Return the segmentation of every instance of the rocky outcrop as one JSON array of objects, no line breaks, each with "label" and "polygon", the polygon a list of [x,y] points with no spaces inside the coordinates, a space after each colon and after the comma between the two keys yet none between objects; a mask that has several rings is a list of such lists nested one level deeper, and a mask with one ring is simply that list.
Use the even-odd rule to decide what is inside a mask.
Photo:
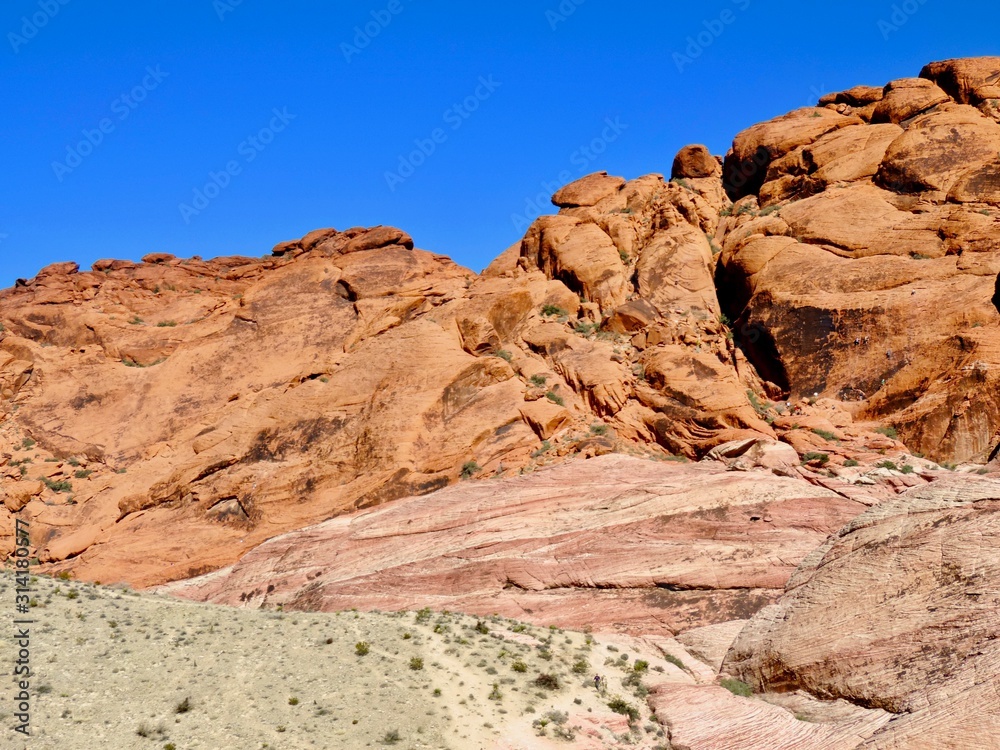
[{"label": "rocky outcrop", "polygon": [[354,509],[440,488],[465,475],[505,474],[576,454],[591,455],[624,450],[696,457],[726,440],[775,434],[746,398],[748,388],[762,389],[747,361],[728,342],[712,280],[711,229],[722,201],[716,163],[712,177],[693,179],[686,187],[652,176],[628,182],[599,173],[564,188],[560,215],[540,218],[522,241],[480,277],[429,251],[414,250],[412,237],[393,227],[321,229],[275,247],[268,258],[228,257],[206,261],[156,253],[139,262],[99,261],[89,273],[72,264],[56,264],[0,296],[1,443],[7,479],[45,480],[43,487],[7,487],[0,517],[0,552],[13,549],[13,512],[33,522],[40,561],[98,580],[126,573],[129,583],[146,586],[229,564],[265,539]]},{"label": "rocky outcrop", "polygon": [[[739,133],[724,160],[695,144],[677,153],[670,173],[628,180],[599,171],[565,186],[552,197],[555,208],[478,275],[428,251],[397,227],[318,229],[258,257],[190,258],[150,252],[141,262],[101,259],[88,271],[71,262],[52,264],[0,295],[0,556],[13,552],[14,517],[28,521],[41,571],[150,587],[201,601],[292,609],[447,609],[601,631],[639,653],[655,647],[665,656],[644,679],[666,743],[691,748],[988,748],[997,734],[1000,487],[995,475],[1000,431],[1000,57],[932,62],[917,77],[849,89]],[[608,660],[635,681],[627,659]]]},{"label": "rocky outcrop", "polygon": [[355,607],[367,610],[446,609],[485,615],[495,613],[545,625],[668,636],[697,626],[747,617],[774,599],[799,561],[865,506],[824,489],[764,472],[735,473],[713,464],[688,465],[609,455],[589,460],[578,460],[519,477],[468,483],[347,515],[272,539],[244,556],[234,567],[201,578],[172,584],[163,590],[180,596],[239,606],[331,611]]},{"label": "rocky outcrop", "polygon": [[726,190],[738,201],[715,233],[722,251],[716,279],[723,312],[733,320],[736,340],[764,379],[778,385],[784,398],[831,397],[847,404],[856,418],[890,421],[910,448],[944,461],[987,460],[1000,443],[1000,413],[990,393],[996,388],[1000,362],[996,333],[1000,320],[993,298],[999,267],[1000,126],[992,112],[1000,65],[998,57],[931,63],[918,77],[893,81],[882,90],[856,89],[822,98],[819,108],[803,109],[738,134],[726,162]]},{"label": "rocky outcrop", "polygon": [[930,64],[919,78],[851,89],[741,133],[723,163],[702,146],[685,147],[674,158],[671,181],[655,174],[628,181],[602,172],[583,177],[555,194],[556,214],[541,217],[479,276],[422,249],[396,227],[321,229],[277,246],[266,258],[184,259],[152,252],[139,263],[101,259],[87,272],[74,263],[54,264],[0,295],[0,468],[3,473],[0,552],[11,551],[14,512],[33,522],[38,555],[47,566],[95,579],[123,569],[133,584],[155,584],[231,564],[263,540],[346,512],[433,491],[466,477],[508,476],[571,457],[621,452],[715,460],[734,471],[762,467],[830,489],[845,497],[886,497],[927,480],[936,468],[916,453],[941,462],[986,461],[1000,444],[1000,411],[992,395],[1000,363],[996,332],[998,123],[991,113],[997,65],[988,58]]},{"label": "rocky outcrop", "polygon": [[957,477],[907,492],[862,514],[809,556],[789,582],[787,592],[777,604],[761,611],[744,627],[722,666],[762,690],[781,691],[803,689],[822,698],[839,698],[896,715],[864,748],[950,747],[987,747],[979,742],[997,731],[1000,702],[995,689],[998,677],[997,608],[1000,601],[998,558],[1000,527],[1000,482],[972,477]]}]

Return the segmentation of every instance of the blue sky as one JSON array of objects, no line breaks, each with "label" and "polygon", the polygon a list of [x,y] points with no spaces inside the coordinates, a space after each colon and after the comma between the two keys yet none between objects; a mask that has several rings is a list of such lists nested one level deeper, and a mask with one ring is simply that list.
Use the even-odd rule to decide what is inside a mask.
[{"label": "blue sky", "polygon": [[58,260],[75,260],[85,267],[99,257],[136,258],[153,251],[180,255],[265,254],[274,244],[319,227],[394,224],[413,234],[418,247],[447,254],[477,271],[522,235],[528,221],[549,208],[543,200],[562,182],[599,169],[628,177],[669,170],[675,151],[687,143],[703,143],[722,154],[740,129],[814,101],[821,92],[915,75],[929,60],[998,53],[994,3],[946,3],[941,0],[817,3],[735,0],[680,3],[585,0],[462,4],[416,0],[284,0],[179,0],[163,1],[7,0],[0,11],[0,84],[4,106],[0,195],[0,287]]}]

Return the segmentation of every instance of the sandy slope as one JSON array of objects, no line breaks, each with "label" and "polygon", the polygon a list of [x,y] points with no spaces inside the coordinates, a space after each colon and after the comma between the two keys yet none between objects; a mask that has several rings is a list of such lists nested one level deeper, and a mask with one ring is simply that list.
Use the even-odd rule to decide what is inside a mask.
[{"label": "sandy slope", "polygon": [[[501,618],[485,618],[477,631],[475,617],[434,613],[287,613],[196,604],[114,588],[41,577],[35,579],[31,657],[35,668],[30,741],[13,732],[12,639],[0,640],[2,747],[16,749],[122,748],[194,750],[397,747],[470,749],[626,746],[649,749],[666,742],[661,728],[650,720],[645,702],[621,682],[628,669],[607,664],[625,662],[613,645],[592,641],[588,635],[525,625]],[[605,704],[618,693],[642,714],[632,728]],[[13,576],[8,569],[0,582],[0,601],[4,619],[14,620]],[[610,679],[608,695],[599,696],[591,683],[595,669]],[[553,691],[533,683],[543,671],[556,677],[561,686]],[[661,675],[667,662],[646,654],[653,668]],[[368,655],[358,656],[355,645],[363,640],[371,646]],[[511,669],[516,661],[524,662],[524,673]],[[422,668],[411,668],[411,659],[423,659]],[[555,737],[559,733],[575,735],[575,741]],[[186,698],[191,708],[178,712]]]}]

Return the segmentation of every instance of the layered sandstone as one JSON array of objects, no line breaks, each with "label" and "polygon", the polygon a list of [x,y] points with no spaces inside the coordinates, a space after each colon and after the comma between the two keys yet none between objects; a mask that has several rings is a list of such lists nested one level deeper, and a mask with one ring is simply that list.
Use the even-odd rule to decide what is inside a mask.
[{"label": "layered sandstone", "polygon": [[715,459],[736,470],[760,466],[828,488],[845,498],[884,497],[918,483],[941,462],[986,461],[1000,442],[1000,415],[991,396],[997,371],[997,164],[1000,130],[993,107],[998,61],[986,58],[931,64],[918,77],[846,91],[739,134],[724,162],[699,145],[680,150],[669,181],[655,174],[628,181],[600,171],[564,187],[552,198],[559,212],[539,219],[479,276],[415,245],[407,233],[391,227],[316,230],[259,258],[181,259],[155,252],[138,263],[104,260],[85,272],[72,263],[55,264],[0,294],[0,455],[3,461],[2,552],[11,551],[13,513],[33,522],[40,561],[91,578],[122,577],[144,586],[227,566],[264,540],[360,508],[439,489],[465,477],[507,476],[570,457],[622,452]]},{"label": "layered sandstone", "polygon": [[712,251],[705,231],[716,221],[721,192],[717,176],[698,180],[700,192],[653,176],[626,183],[600,174],[566,188],[560,216],[544,217],[480,276],[432,253],[414,249],[412,238],[395,228],[320,230],[278,246],[265,258],[180,259],[153,253],[140,262],[99,261],[90,272],[60,263],[0,294],[3,417],[0,432],[5,458],[3,544],[12,549],[13,512],[32,522],[42,563],[68,562],[78,576],[125,579],[144,586],[227,565],[265,539],[358,508],[443,487],[460,477],[509,473],[578,453],[592,455],[626,449],[694,457],[735,438],[775,436],[745,393],[762,387],[746,361],[726,338],[712,281]]},{"label": "layered sandstone", "polygon": [[274,538],[254,549],[231,568],[164,588],[175,595],[237,606],[333,611],[355,607],[366,610],[435,609],[514,617],[542,625],[670,636],[697,626],[747,617],[774,600],[799,562],[833,532],[865,509],[864,503],[809,484],[763,471],[733,472],[716,463],[694,465],[609,455],[586,460],[576,460],[523,476],[464,484],[332,519],[321,524]]},{"label": "layered sandstone", "polygon": [[957,477],[907,492],[862,514],[810,555],[789,582],[786,593],[777,604],[763,609],[743,628],[722,666],[764,691],[803,689],[818,697],[845,699],[857,705],[882,709],[896,715],[863,748],[979,748],[1000,729],[1000,699],[995,688],[1000,675],[1000,616],[1000,501],[1000,482],[973,477]]}]

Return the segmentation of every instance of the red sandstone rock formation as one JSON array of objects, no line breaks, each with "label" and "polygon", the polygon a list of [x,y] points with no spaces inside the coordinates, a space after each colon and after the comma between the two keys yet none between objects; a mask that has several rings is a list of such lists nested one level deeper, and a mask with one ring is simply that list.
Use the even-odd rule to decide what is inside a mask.
[{"label": "red sandstone rock formation", "polygon": [[[559,213],[541,218],[479,276],[421,249],[399,228],[323,229],[277,246],[268,258],[179,259],[157,252],[136,263],[106,260],[83,272],[73,263],[54,264],[0,296],[0,454],[3,464],[0,552],[11,551],[14,512],[32,522],[41,561],[88,578],[121,578],[146,586],[228,565],[266,539],[359,508],[438,489],[465,475],[507,475],[572,456],[622,452],[716,458],[734,470],[760,466],[831,489],[846,498],[882,498],[932,477],[934,467],[873,427],[891,422],[910,448],[940,461],[986,460],[1000,440],[995,398],[997,311],[991,300],[997,275],[995,160],[1000,134],[993,106],[997,60],[983,59],[930,64],[918,78],[846,91],[738,135],[724,165],[701,146],[686,147],[675,158],[671,182],[656,174],[629,181],[597,172],[565,187],[553,197]],[[776,438],[794,449],[800,462],[766,442]]]},{"label": "red sandstone rock formation", "polygon": [[759,612],[739,635],[722,666],[763,690],[780,691],[803,689],[818,697],[845,699],[857,705],[882,709],[895,715],[863,748],[990,748],[1000,727],[1000,700],[996,688],[1000,675],[1000,648],[998,642],[1000,595],[1000,482],[974,477],[956,477],[909,491],[860,515],[807,558],[792,578],[780,602]]},{"label": "red sandstone rock formation", "polygon": [[817,108],[805,108],[739,133],[726,160],[726,190],[736,203],[714,235],[723,249],[717,274],[721,307],[733,319],[737,338],[762,376],[793,398],[814,393],[848,402],[856,418],[891,422],[910,448],[941,460],[987,460],[1000,441],[1000,412],[993,396],[1000,374],[995,286],[1000,267],[1000,128],[997,111],[1000,57],[931,63],[918,78],[893,81],[883,89],[856,89],[824,97]]},{"label": "red sandstone rock formation", "polygon": [[233,568],[170,585],[164,590],[186,597],[231,605],[333,611],[352,607],[387,610],[430,608],[513,617],[543,625],[668,636],[701,625],[747,617],[775,598],[800,560],[864,508],[866,504],[792,478],[779,478],[765,471],[731,472],[719,464],[689,465],[610,455],[586,460],[577,460],[520,477],[468,483],[347,515],[269,540],[243,557]]},{"label": "red sandstone rock formation", "polygon": [[[932,62],[917,77],[850,89],[740,133],[723,161],[696,145],[677,153],[669,182],[657,174],[629,180],[597,172],[564,187],[552,199],[559,212],[539,219],[479,276],[425,250],[398,228],[319,229],[260,258],[179,259],[157,252],[138,262],[103,260],[88,271],[60,262],[0,293],[0,553],[11,553],[14,515],[29,521],[43,570],[70,570],[81,578],[166,586],[182,596],[246,606],[409,608],[432,606],[640,636],[688,665],[651,682],[650,702],[680,748],[989,748],[997,732],[997,485],[991,478],[950,474],[934,463],[993,460],[1000,444],[1000,281],[1000,57]],[[722,675],[741,677],[763,694],[740,698],[713,684]]]}]

